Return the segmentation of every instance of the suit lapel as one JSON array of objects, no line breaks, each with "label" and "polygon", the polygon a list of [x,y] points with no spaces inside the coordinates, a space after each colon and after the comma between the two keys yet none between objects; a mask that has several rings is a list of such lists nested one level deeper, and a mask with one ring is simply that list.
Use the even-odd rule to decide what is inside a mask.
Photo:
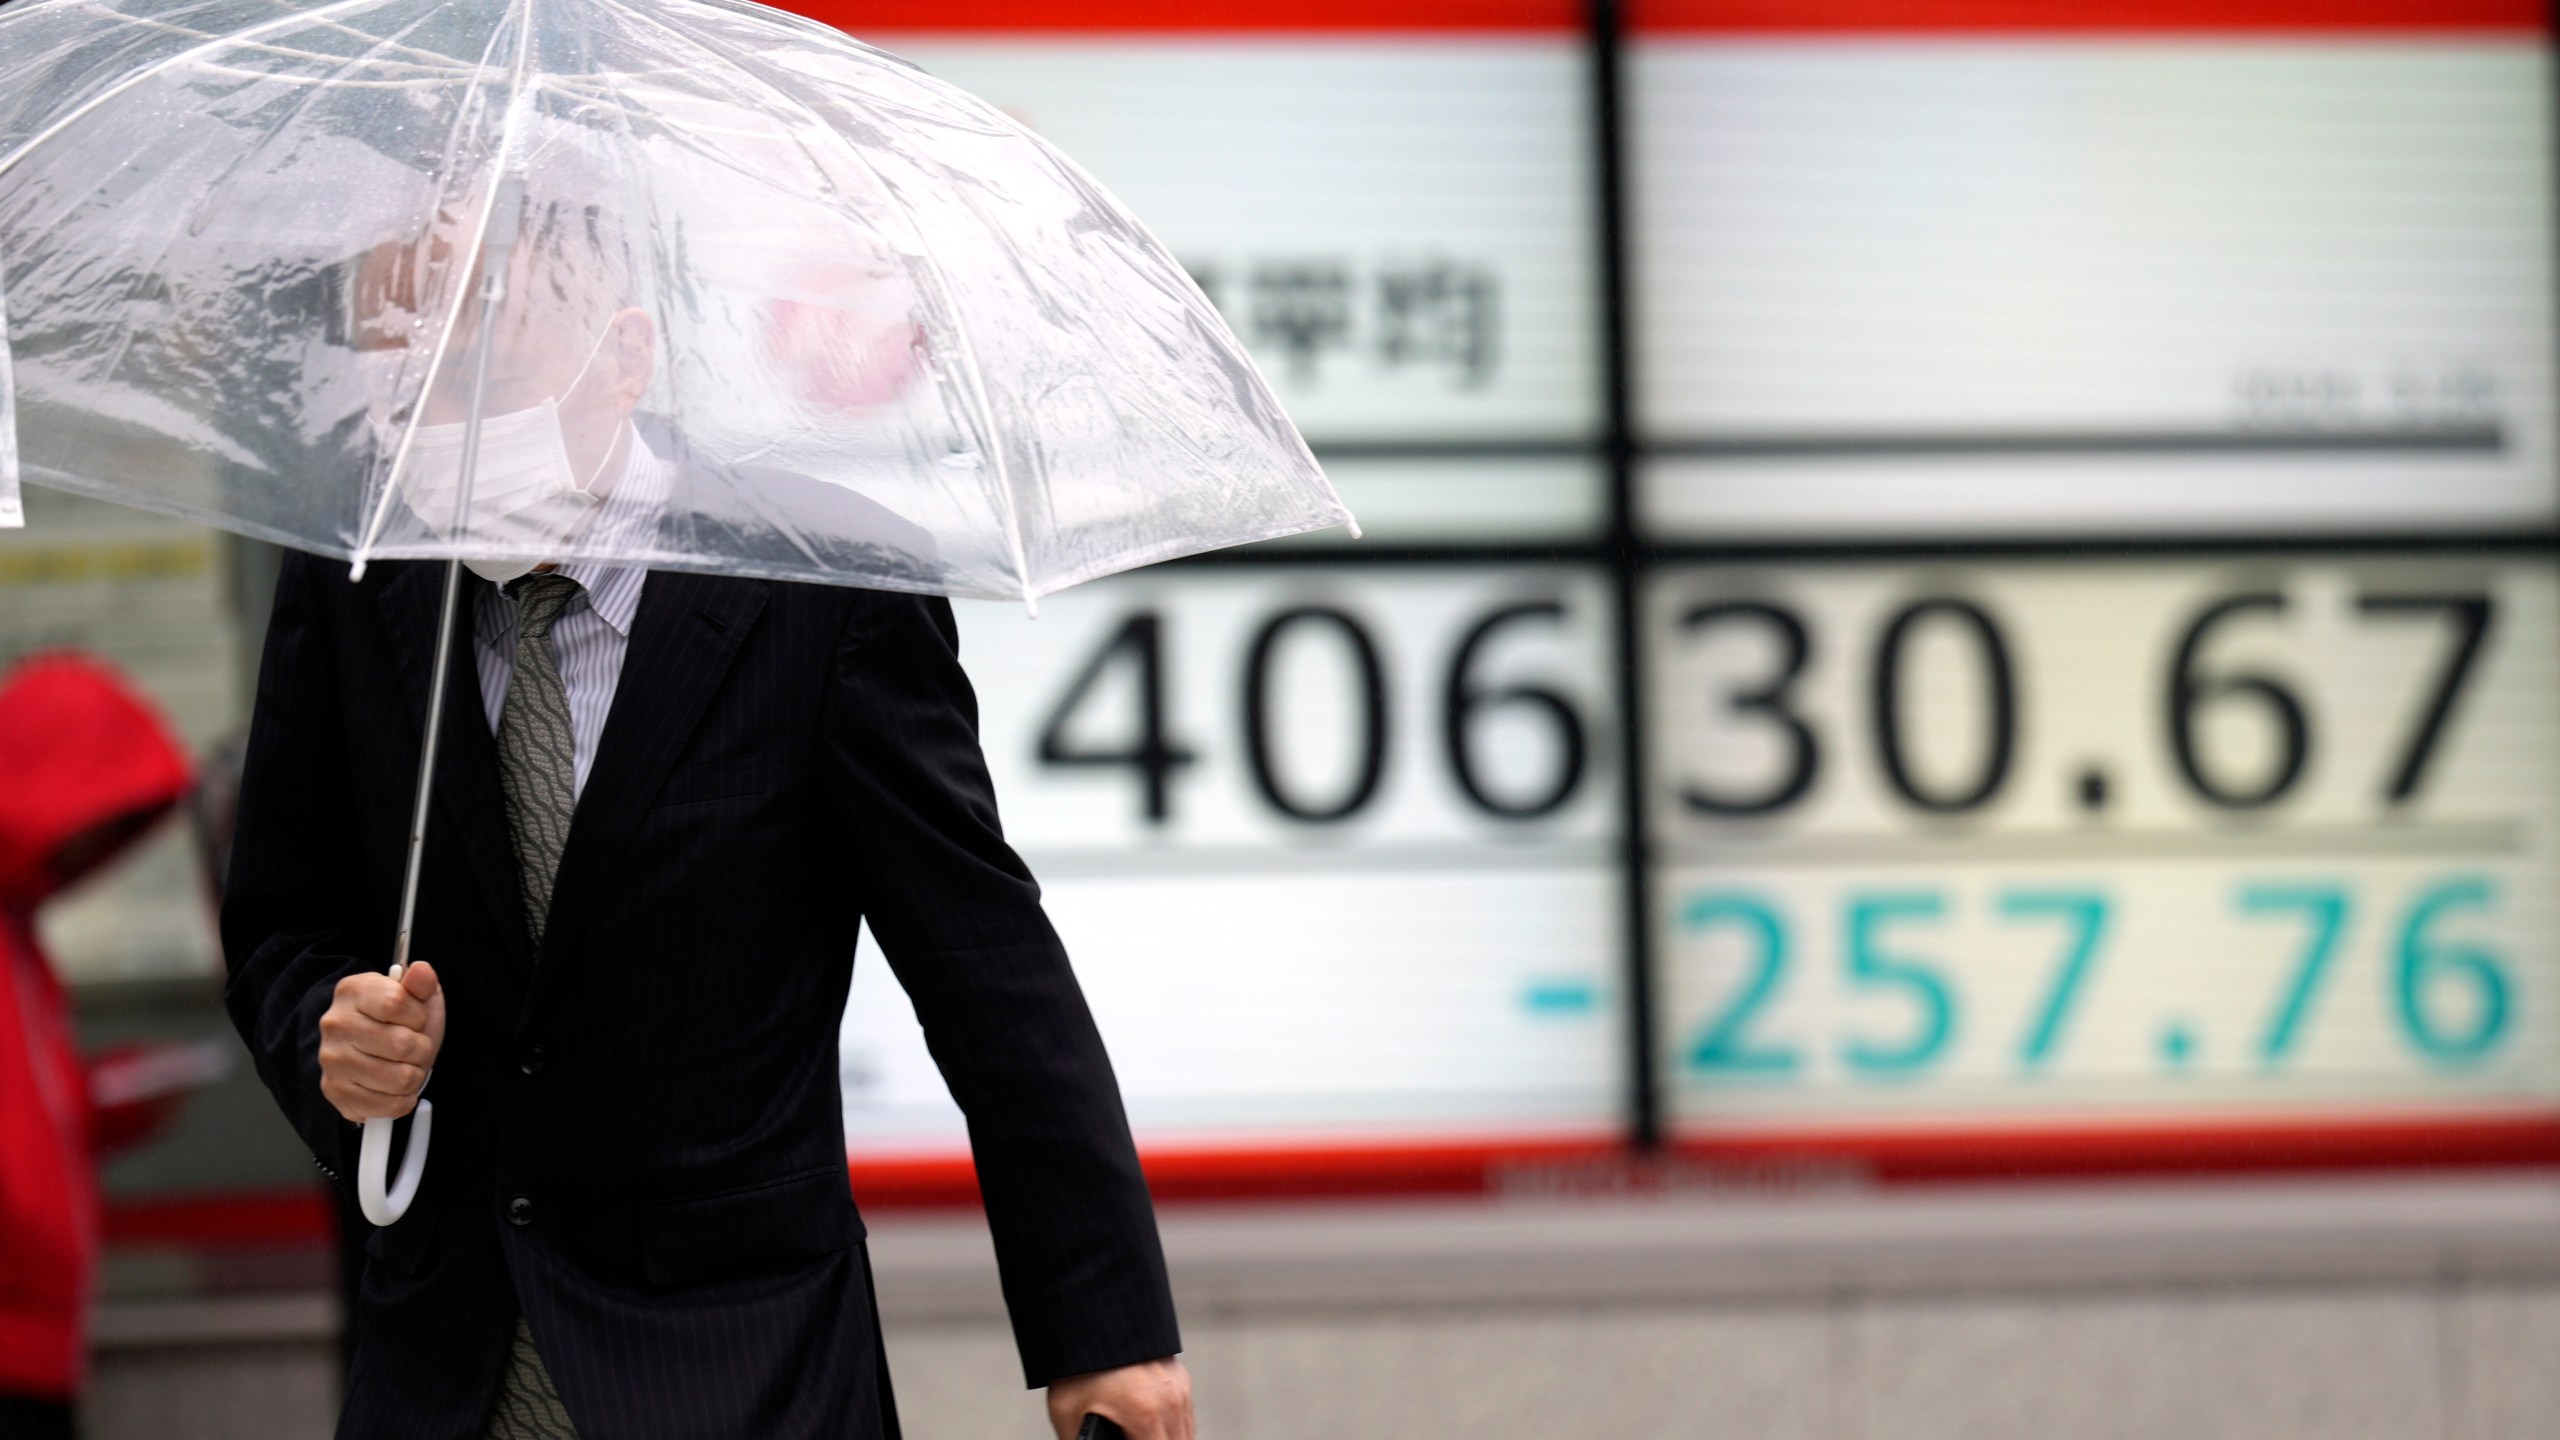
[{"label": "suit lapel", "polygon": [[[618,857],[725,679],[737,650],[767,603],[767,586],[760,581],[653,570],[642,591],[613,704],[563,852],[542,948],[547,958],[570,954],[589,915],[608,898]],[[559,967],[547,959],[537,967],[524,1014],[528,1019],[539,1007]]]},{"label": "suit lapel", "polygon": [[[512,951],[508,974],[520,977],[533,963],[532,945],[525,922],[498,776],[495,748],[487,727],[472,638],[474,581],[467,578],[460,606],[437,765],[431,825],[444,827],[464,851],[495,925]],[[414,562],[380,567],[392,572],[378,590],[377,604],[402,679],[413,745],[423,747],[423,720],[432,671],[436,627],[446,566]]]}]

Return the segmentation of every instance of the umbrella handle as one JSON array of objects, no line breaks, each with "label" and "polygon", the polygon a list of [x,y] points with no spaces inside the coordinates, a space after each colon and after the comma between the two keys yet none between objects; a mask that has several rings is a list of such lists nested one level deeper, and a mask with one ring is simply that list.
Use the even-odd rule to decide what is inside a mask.
[{"label": "umbrella handle", "polygon": [[389,1155],[396,1119],[376,1118],[365,1121],[357,1181],[358,1201],[368,1222],[384,1228],[400,1220],[414,1200],[422,1177],[431,1135],[432,1102],[420,1099],[415,1109],[412,1131],[397,1181],[386,1188]]},{"label": "umbrella handle", "polygon": [[[388,973],[396,981],[406,972],[425,843],[464,569],[459,558],[447,561],[428,699],[393,962]],[[506,257],[516,242],[524,201],[524,175],[519,171],[502,176],[493,194],[483,234],[484,272],[481,314],[463,456],[463,482],[457,496],[455,535],[460,536],[477,468],[493,331],[491,312],[505,296]],[[385,1188],[394,1119],[375,1118],[365,1122],[357,1180],[358,1201],[366,1219],[379,1228],[398,1222],[414,1201],[428,1152],[433,1105],[421,1097],[416,1105],[411,1135],[397,1182]]]}]

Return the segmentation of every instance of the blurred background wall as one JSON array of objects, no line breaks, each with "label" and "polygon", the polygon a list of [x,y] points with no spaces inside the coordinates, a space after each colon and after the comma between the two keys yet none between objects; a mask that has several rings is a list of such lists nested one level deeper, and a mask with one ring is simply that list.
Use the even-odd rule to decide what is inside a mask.
[{"label": "blurred background wall", "polygon": [[[1157,230],[1252,348],[1365,528],[1210,557],[962,618],[1008,830],[1041,876],[1113,1051],[1166,1220],[1211,1435],[2542,1436],[2560,1418],[2560,511],[2554,364],[2552,24],[2517,0],[1607,0],[810,1],[802,7],[990,99],[1061,144]],[[332,1413],[331,1208],[244,1064],[160,1143],[117,1164],[93,1435],[316,1435]],[[887,970],[866,947],[842,1035],[848,1150],[875,1248],[910,1435],[1038,1435],[1006,1341],[960,1127]],[[39,490],[0,547],[0,657],[71,643],[123,661],[207,751],[245,724],[272,553]],[[92,1040],[227,1035],[193,842],[177,830],[53,923]]]}]

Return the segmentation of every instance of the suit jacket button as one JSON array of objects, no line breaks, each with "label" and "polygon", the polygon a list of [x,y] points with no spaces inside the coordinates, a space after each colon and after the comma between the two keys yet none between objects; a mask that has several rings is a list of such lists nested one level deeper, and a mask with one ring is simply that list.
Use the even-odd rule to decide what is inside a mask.
[{"label": "suit jacket button", "polygon": [[508,1203],[506,1213],[508,1221],[513,1225],[520,1227],[529,1225],[532,1219],[533,1207],[530,1197],[519,1195],[512,1198]]},{"label": "suit jacket button", "polygon": [[537,1075],[545,1067],[546,1055],[544,1047],[537,1043],[527,1046],[520,1059],[520,1068],[522,1073],[527,1076]]}]

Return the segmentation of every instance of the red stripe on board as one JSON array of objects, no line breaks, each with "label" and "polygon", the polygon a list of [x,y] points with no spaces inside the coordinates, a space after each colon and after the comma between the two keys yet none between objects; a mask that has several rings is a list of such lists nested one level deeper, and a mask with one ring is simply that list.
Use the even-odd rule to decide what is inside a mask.
[{"label": "red stripe on board", "polygon": [[2049,1130],[1994,1130],[1739,1137],[1684,1140],[1672,1147],[1677,1155],[1702,1162],[1764,1167],[1777,1162],[1830,1162],[1855,1166],[1876,1184],[2250,1173],[2546,1167],[2560,1165],[2560,1114],[2506,1119],[2455,1117],[2343,1123],[2268,1122],[2204,1127],[2171,1123]]},{"label": "red stripe on board", "polygon": [[[1152,1192],[1160,1200],[1257,1199],[1481,1193],[1503,1167],[1606,1163],[1624,1155],[1624,1146],[1608,1140],[1525,1138],[1492,1142],[1410,1143],[1397,1145],[1175,1150],[1149,1149],[1140,1157]],[[849,1162],[854,1191],[862,1206],[896,1208],[978,1204],[974,1167],[968,1159],[935,1157],[907,1160],[855,1159]]]},{"label": "red stripe on board", "polygon": [[[2261,1123],[2204,1128],[2191,1125],[1761,1136],[1680,1140],[1662,1160],[1640,1161],[1614,1142],[1537,1138],[1440,1144],[1151,1151],[1143,1159],[1151,1189],[1162,1201],[1267,1200],[1481,1194],[1498,1189],[1561,1194],[1859,1181],[1879,1184],[2560,1167],[2560,1114],[2509,1119],[2458,1117],[2349,1123]],[[106,1206],[106,1239],[116,1246],[234,1249],[331,1243],[335,1212],[325,1189],[219,1192],[118,1200]],[[968,1207],[979,1203],[973,1166],[964,1158],[849,1161],[858,1203],[871,1210]]]},{"label": "red stripe on board", "polygon": [[[2369,1122],[2262,1122],[2203,1127],[2190,1122],[2046,1130],[1916,1131],[1691,1139],[1670,1146],[1667,1159],[1693,1164],[1694,1174],[1636,1159],[1616,1143],[1541,1139],[1364,1147],[1150,1150],[1141,1157],[1152,1189],[1161,1201],[1479,1194],[1502,1188],[1540,1192],[1857,1182],[1893,1184],[1991,1180],[2050,1181],[2076,1178],[2534,1167],[2560,1167],[2560,1114],[2511,1119],[2456,1116]],[[854,1189],[864,1206],[900,1208],[977,1204],[974,1170],[965,1158],[851,1161]]]},{"label": "red stripe on board", "polygon": [[2543,33],[2550,21],[2541,0],[1772,0],[1632,0],[1629,11],[1630,29],[1652,33],[1865,35],[2274,33],[2324,35],[2388,33]]},{"label": "red stripe on board", "polygon": [[1578,0],[1225,0],[1207,5],[1176,0],[1099,0],[1084,5],[1045,0],[800,0],[784,7],[862,37],[880,34],[1293,33],[1353,32],[1570,33],[1581,29],[1585,12]]}]

